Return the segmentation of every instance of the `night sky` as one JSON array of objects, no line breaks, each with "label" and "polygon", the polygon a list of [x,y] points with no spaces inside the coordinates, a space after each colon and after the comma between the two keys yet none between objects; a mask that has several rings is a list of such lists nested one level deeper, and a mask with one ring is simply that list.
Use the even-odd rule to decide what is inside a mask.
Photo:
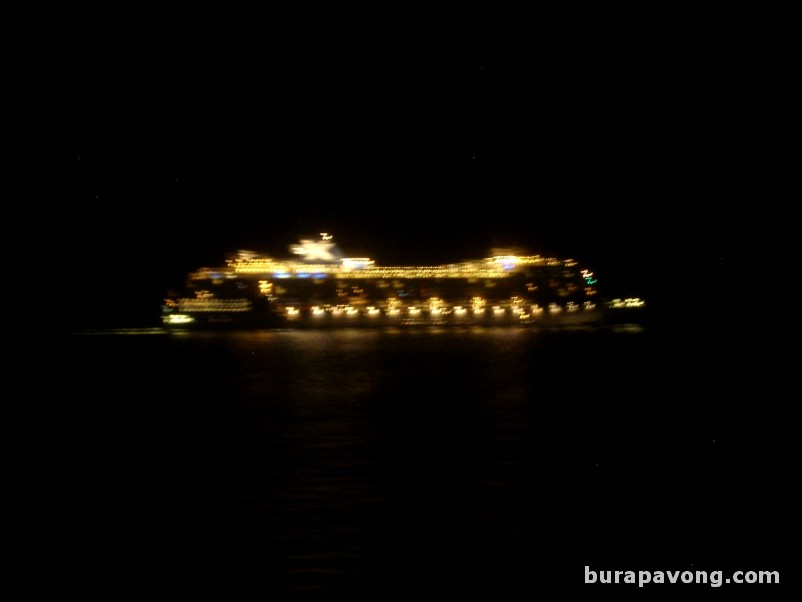
[{"label": "night sky", "polygon": [[623,294],[679,297],[680,288],[727,282],[775,236],[766,232],[777,197],[777,174],[782,171],[790,73],[780,31],[783,15],[591,9],[537,8],[522,14],[365,12],[127,14],[54,16],[25,51],[36,67],[26,72],[34,114],[30,135],[36,158],[28,247],[51,258],[51,283],[73,320],[91,322],[92,315],[123,323],[146,323],[157,317],[163,292],[198,266],[222,264],[226,253],[244,248],[283,257],[300,236],[329,232],[349,256],[368,256],[383,264],[433,264],[485,257],[491,247],[521,247],[532,252],[577,258]]}]

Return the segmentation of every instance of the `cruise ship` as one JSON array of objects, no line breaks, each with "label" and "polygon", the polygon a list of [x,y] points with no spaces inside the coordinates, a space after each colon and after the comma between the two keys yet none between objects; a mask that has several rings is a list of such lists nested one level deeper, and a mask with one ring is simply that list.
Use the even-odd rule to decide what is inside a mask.
[{"label": "cruise ship", "polygon": [[180,291],[169,294],[162,305],[162,322],[172,328],[215,327],[322,327],[397,325],[561,325],[599,323],[609,320],[611,313],[640,308],[645,304],[642,299],[604,299],[599,293],[597,279],[593,272],[575,260],[525,254],[507,249],[493,249],[486,258],[442,265],[420,266],[380,266],[368,257],[349,257],[342,252],[329,233],[321,233],[319,238],[302,238],[299,243],[291,246],[292,258],[279,259],[239,250],[218,267],[204,267],[190,273]]}]

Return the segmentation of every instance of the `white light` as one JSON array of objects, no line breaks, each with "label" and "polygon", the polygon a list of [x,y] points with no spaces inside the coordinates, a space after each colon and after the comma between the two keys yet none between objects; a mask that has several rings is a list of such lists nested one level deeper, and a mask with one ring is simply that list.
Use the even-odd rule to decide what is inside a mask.
[{"label": "white light", "polygon": [[168,324],[184,324],[193,322],[194,318],[188,315],[184,314],[171,314],[164,317],[163,321]]},{"label": "white light", "polygon": [[332,261],[336,259],[330,251],[335,245],[329,242],[314,241],[309,239],[302,239],[299,245],[294,245],[290,247],[291,251],[295,254],[304,256],[305,260],[309,261],[313,260]]}]

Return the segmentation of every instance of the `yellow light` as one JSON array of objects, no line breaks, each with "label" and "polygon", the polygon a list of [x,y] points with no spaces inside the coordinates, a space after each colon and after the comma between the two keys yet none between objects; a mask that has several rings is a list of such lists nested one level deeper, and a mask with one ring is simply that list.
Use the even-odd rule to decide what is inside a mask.
[{"label": "yellow light", "polygon": [[194,321],[194,317],[184,314],[171,314],[163,317],[163,321],[167,324],[185,324],[190,323]]}]

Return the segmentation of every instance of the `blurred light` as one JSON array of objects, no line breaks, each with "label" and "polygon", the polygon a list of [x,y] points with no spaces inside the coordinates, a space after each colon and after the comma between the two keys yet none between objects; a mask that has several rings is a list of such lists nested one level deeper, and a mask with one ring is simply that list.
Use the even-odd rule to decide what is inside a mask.
[{"label": "blurred light", "polygon": [[194,318],[188,315],[184,314],[170,314],[163,317],[163,322],[167,324],[186,324],[194,322]]},{"label": "blurred light", "polygon": [[608,303],[611,308],[636,308],[645,306],[645,302],[639,298],[627,298],[623,299],[615,298]]},{"label": "blurred light", "polygon": [[[525,321],[546,311],[554,315],[594,309],[596,304],[586,299],[597,294],[595,273],[587,269],[577,269],[575,260],[524,254],[517,249],[493,249],[488,258],[441,265],[415,266],[378,266],[368,257],[343,257],[334,251],[333,236],[321,231],[319,240],[303,239],[290,249],[302,258],[276,259],[242,250],[222,268],[200,268],[189,275],[191,288],[199,288],[186,297],[164,300],[163,312],[176,311],[175,318],[163,318],[165,322],[204,312],[210,314],[209,320],[216,319],[215,313],[246,312],[258,309],[267,313],[285,311],[287,316],[308,315],[297,307],[287,308],[281,301],[285,298],[293,305],[316,303],[308,311],[309,316],[338,315],[398,316],[423,314],[435,317],[472,313],[477,324],[487,311],[499,317],[509,312]],[[644,300],[633,297],[604,302],[610,308],[635,308],[644,306]],[[328,296],[339,305],[320,304]],[[251,301],[257,291],[262,299]],[[416,304],[406,308],[405,301]],[[543,299],[555,299],[548,304]],[[482,292],[484,296],[470,296]]]}]

